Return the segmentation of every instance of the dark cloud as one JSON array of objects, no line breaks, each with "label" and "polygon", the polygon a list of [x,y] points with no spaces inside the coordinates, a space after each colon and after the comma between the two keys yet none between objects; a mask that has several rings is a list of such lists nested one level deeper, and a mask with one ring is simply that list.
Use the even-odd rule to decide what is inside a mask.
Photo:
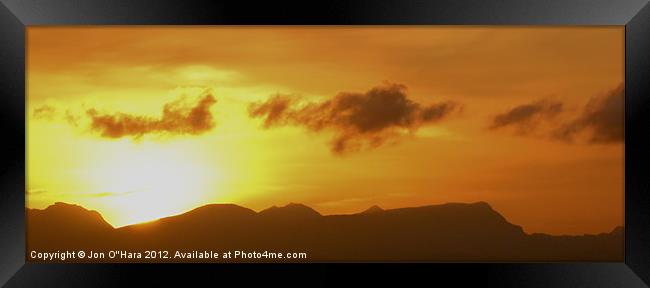
[{"label": "dark cloud", "polygon": [[181,101],[176,101],[165,105],[162,113],[162,117],[158,118],[144,116],[132,115],[124,113],[104,114],[94,109],[87,110],[86,115],[90,117],[92,130],[98,132],[101,136],[109,138],[134,137],[137,138],[146,134],[155,133],[184,134],[197,135],[208,131],[214,127],[214,124],[210,108],[217,100],[210,94],[206,94],[200,98],[198,102],[193,106],[188,106]]},{"label": "dark cloud", "polygon": [[624,139],[624,98],[625,90],[622,83],[620,86],[610,91],[604,96],[591,99],[582,112],[581,116],[557,129],[554,133],[554,137],[567,141],[573,141],[576,135],[585,131],[590,131],[591,135],[589,139],[590,143],[607,143],[622,142]]},{"label": "dark cloud", "polygon": [[508,126],[515,126],[521,134],[526,134],[536,127],[537,123],[556,116],[558,114],[563,111],[563,104],[559,102],[543,99],[533,103],[517,106],[501,114],[496,115],[493,119],[489,129],[497,129]]},{"label": "dark cloud", "polygon": [[550,122],[557,114],[563,112],[563,103],[544,100],[529,104],[521,105],[494,117],[491,122],[490,129],[496,129],[508,126],[515,126],[521,134],[529,134],[538,128],[537,123],[546,122],[551,126],[549,134],[552,139],[572,142],[581,134],[588,134],[588,143],[611,143],[623,141],[624,125],[624,88],[622,84],[601,97],[592,98],[582,110],[578,112],[579,116],[559,124]]},{"label": "dark cloud", "polygon": [[264,102],[252,103],[249,107],[249,115],[254,118],[264,118],[264,128],[289,125],[306,127],[308,130],[317,132],[327,129],[335,131],[336,135],[331,143],[331,151],[338,154],[381,146],[386,140],[395,138],[403,134],[402,130],[413,132],[423,125],[440,121],[460,106],[454,102],[447,102],[437,103],[427,106],[423,106],[409,99],[406,94],[406,86],[398,84],[386,84],[362,93],[343,92],[324,102],[301,104],[295,96],[275,95]]}]

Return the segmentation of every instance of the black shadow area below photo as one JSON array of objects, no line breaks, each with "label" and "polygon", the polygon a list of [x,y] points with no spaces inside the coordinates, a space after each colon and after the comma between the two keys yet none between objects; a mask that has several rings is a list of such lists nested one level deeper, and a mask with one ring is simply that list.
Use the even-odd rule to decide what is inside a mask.
[{"label": "black shadow area below photo", "polygon": [[411,264],[402,264],[272,264],[268,265],[256,264],[222,264],[204,265],[182,264],[160,265],[134,264],[61,264],[57,265],[39,264],[27,264],[7,283],[7,287],[41,287],[45,286],[68,287],[105,287],[130,286],[137,284],[155,286],[174,284],[191,287],[212,282],[216,286],[231,282],[244,284],[285,285],[304,285],[308,286],[349,284],[394,283],[403,287],[428,283],[434,286],[453,283],[453,287],[475,286],[506,287],[648,287],[624,263],[569,263],[547,264],[538,263],[520,264],[511,263],[477,264],[469,263]]}]

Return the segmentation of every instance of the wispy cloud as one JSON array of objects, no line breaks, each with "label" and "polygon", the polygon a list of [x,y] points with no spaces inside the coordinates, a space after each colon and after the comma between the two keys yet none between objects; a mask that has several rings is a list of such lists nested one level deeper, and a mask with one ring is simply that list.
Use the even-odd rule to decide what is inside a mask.
[{"label": "wispy cloud", "polygon": [[33,108],[32,114],[35,119],[37,119],[52,120],[56,115],[56,108],[50,105],[45,104],[34,109]]},{"label": "wispy cloud", "polygon": [[515,126],[520,134],[527,134],[536,127],[538,123],[547,120],[556,116],[563,111],[563,103],[546,99],[545,99],[530,103],[517,106],[507,111],[497,115],[493,118],[489,129],[497,129],[509,126]]},{"label": "wispy cloud", "polygon": [[622,142],[624,139],[624,98],[625,90],[622,83],[620,86],[608,92],[605,96],[592,98],[583,110],[581,115],[577,118],[559,127],[554,133],[554,137],[567,141],[573,141],[576,135],[588,130],[592,132],[588,142],[595,143],[607,143]]},{"label": "wispy cloud", "polygon": [[623,84],[620,85],[602,96],[592,98],[579,112],[578,116],[558,124],[550,122],[563,111],[564,104],[556,101],[542,100],[527,104],[520,105],[495,116],[491,121],[489,128],[494,130],[510,126],[516,127],[519,134],[528,135],[537,130],[539,123],[548,123],[552,126],[547,134],[551,139],[573,142],[580,134],[588,134],[587,143],[615,143],[624,141],[624,98],[625,90]]}]

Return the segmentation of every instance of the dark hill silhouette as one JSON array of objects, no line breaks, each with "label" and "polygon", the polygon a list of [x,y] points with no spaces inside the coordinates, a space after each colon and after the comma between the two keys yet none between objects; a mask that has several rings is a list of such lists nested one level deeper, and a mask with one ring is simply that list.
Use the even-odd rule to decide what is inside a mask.
[{"label": "dark hill silhouette", "polygon": [[[35,224],[44,221],[46,221],[51,224],[73,224],[77,229],[102,230],[114,228],[105,221],[99,212],[92,210],[88,210],[78,205],[57,202],[53,205],[49,205],[45,210],[32,209],[28,209],[29,219]],[[70,223],[71,220],[75,222]]]},{"label": "dark hill silhouette", "polygon": [[[182,214],[144,223],[113,229],[97,212],[84,209],[80,206],[58,203],[43,210],[27,209],[28,227],[27,243],[28,251],[45,251],[91,249],[98,251],[109,249],[138,251],[149,250],[190,251],[195,250],[234,251],[307,252],[307,261],[623,261],[623,230],[620,226],[609,233],[577,236],[553,236],[545,234],[525,234],[521,227],[510,223],[486,202],[468,204],[457,203],[385,210],[375,206],[358,214],[324,216],[302,204],[292,204],[282,207],[274,207],[258,212],[232,204],[212,204],[203,206]],[[184,259],[170,259],[165,261],[178,262]],[[128,258],[111,261],[128,262]],[[143,260],[154,262],[161,261],[156,259]]]},{"label": "dark hill silhouette", "polygon": [[370,214],[375,213],[382,212],[385,210],[380,207],[376,205],[374,205],[361,212],[361,214]]},{"label": "dark hill silhouette", "polygon": [[27,209],[28,248],[31,239],[40,239],[37,241],[39,249],[57,250],[62,244],[67,242],[74,243],[80,248],[87,248],[96,247],[94,243],[87,243],[88,235],[92,235],[91,238],[108,237],[113,234],[113,227],[105,221],[98,211],[88,210],[80,206],[60,202],[59,201],[43,210],[33,209]]},{"label": "dark hill silhouette", "polygon": [[291,203],[283,207],[278,207],[274,206],[270,208],[263,210],[259,212],[260,215],[266,217],[281,220],[286,220],[309,219],[314,218],[322,216],[322,215],[313,209],[309,207],[302,204]]}]

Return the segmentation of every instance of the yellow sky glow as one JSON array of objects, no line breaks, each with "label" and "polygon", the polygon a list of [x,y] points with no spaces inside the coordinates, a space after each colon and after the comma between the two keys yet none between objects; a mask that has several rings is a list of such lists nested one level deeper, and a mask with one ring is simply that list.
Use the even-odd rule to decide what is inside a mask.
[{"label": "yellow sky glow", "polygon": [[[623,143],[592,144],[559,142],[540,135],[519,135],[512,129],[489,130],[490,118],[519,105],[545,98],[564,102],[565,111],[552,121],[561,122],[580,114],[591,98],[603,96],[623,82],[623,27],[191,27],[28,27],[27,37],[27,206],[40,209],[58,201],[76,203],[99,212],[115,227],[177,214],[208,203],[232,203],[258,210],[291,202],[305,203],[323,214],[355,213],[374,205],[393,208],[455,202],[487,201],[511,222],[523,226],[525,231],[558,234],[601,233],[623,224]],[[445,101],[462,103],[462,110],[433,125],[427,125],[377,147],[343,155],[332,154],[329,144],[337,132],[329,130],[315,132],[299,126],[262,127],[263,120],[249,117],[249,105],[280,93],[312,102],[323,102],[343,92],[363,93],[386,82],[405,84],[409,98],[423,105]],[[148,133],[139,137],[106,138],[93,131],[87,112],[91,108],[106,114],[121,113],[159,119],[166,104],[181,99],[189,104],[208,90],[217,101],[210,109],[215,127],[199,134]]]}]

